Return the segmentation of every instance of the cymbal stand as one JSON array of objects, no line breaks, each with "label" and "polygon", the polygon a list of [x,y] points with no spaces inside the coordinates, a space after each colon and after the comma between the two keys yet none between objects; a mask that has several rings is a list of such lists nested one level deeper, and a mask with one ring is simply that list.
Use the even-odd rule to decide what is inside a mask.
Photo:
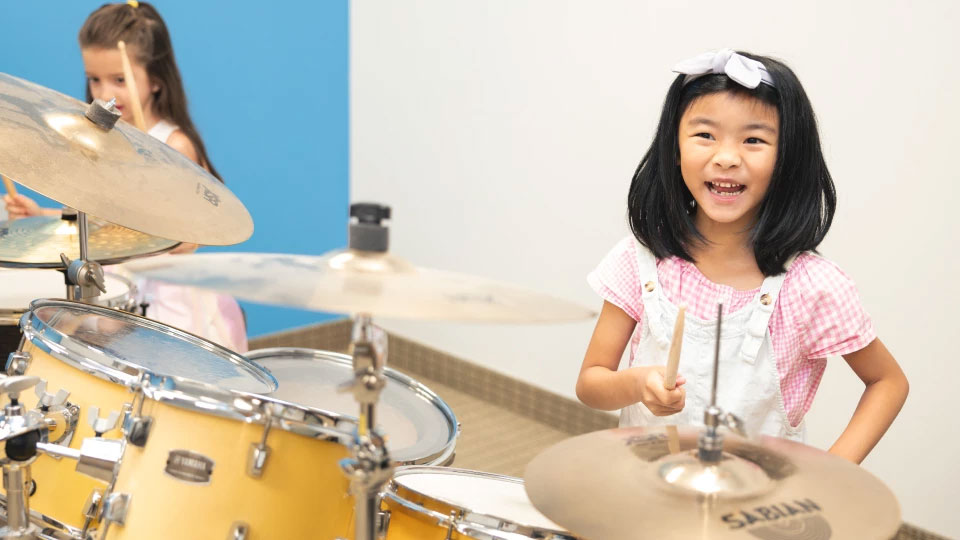
[{"label": "cymbal stand", "polygon": [[[340,467],[350,480],[350,493],[355,497],[355,540],[377,540],[379,536],[379,499],[382,488],[393,476],[393,465],[383,437],[376,429],[376,404],[386,381],[383,371],[387,355],[387,337],[383,330],[373,325],[370,314],[360,313],[354,317],[350,351],[353,358],[354,379],[338,387],[341,392],[351,391],[360,406],[360,414],[351,445],[352,457],[341,460]],[[383,222],[391,217],[390,207],[372,203],[357,203],[350,206],[349,244],[351,249],[372,253],[385,253],[388,248],[389,231]]]},{"label": "cymbal stand", "polygon": [[[89,300],[97,297],[101,293],[106,293],[105,283],[102,268],[97,262],[88,260],[88,222],[86,213],[77,209],[77,221],[79,244],[79,259],[71,261],[64,253],[59,254],[64,265],[66,288],[66,299],[71,300]],[[116,109],[114,99],[108,102],[96,99],[88,107],[85,112],[86,118],[100,128],[106,131],[112,130],[122,114]]]},{"label": "cymbal stand", "polygon": [[340,460],[340,467],[350,480],[350,493],[355,497],[355,540],[378,540],[379,493],[393,475],[393,465],[383,437],[376,429],[376,404],[386,381],[383,372],[387,349],[386,335],[383,330],[373,325],[369,315],[357,314],[354,320],[351,348],[354,370],[354,379],[340,386],[340,392],[351,391],[360,406],[360,414],[351,445],[352,457]]}]

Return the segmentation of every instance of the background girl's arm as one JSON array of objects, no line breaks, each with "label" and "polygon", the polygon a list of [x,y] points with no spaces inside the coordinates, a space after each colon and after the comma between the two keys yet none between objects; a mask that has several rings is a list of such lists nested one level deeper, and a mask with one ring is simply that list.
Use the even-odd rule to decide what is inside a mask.
[{"label": "background girl's arm", "polygon": [[2,197],[5,204],[5,208],[8,214],[8,219],[12,220],[26,217],[37,216],[61,216],[61,209],[42,208],[32,199],[22,194],[18,193],[17,195],[11,195],[7,194]]},{"label": "background girl's arm", "polygon": [[636,321],[614,304],[605,301],[589,344],[576,385],[577,396],[585,405],[602,410],[615,410],[642,401],[654,414],[662,416],[679,412],[684,407],[685,391],[681,386],[685,380],[678,375],[676,389],[669,391],[663,388],[663,366],[634,367],[618,372],[619,363],[636,325]]},{"label": "background girl's arm", "polygon": [[874,447],[889,427],[901,409],[906,399],[909,388],[908,382],[899,365],[879,339],[875,339],[863,349],[843,356],[845,360],[866,386],[858,405],[849,423],[829,452],[859,464]]}]

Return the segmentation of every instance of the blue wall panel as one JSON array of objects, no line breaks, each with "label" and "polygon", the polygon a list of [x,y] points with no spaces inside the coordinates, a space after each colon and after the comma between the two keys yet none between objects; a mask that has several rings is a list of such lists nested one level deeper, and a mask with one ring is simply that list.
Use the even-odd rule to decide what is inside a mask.
[{"label": "blue wall panel", "polygon": [[[199,2],[188,0],[168,0],[154,3],[168,24],[190,103],[192,116],[207,145],[211,160],[254,217],[255,231],[251,239],[240,245],[205,250],[319,254],[345,245],[348,196],[348,0],[265,2]],[[0,7],[0,70],[82,99],[84,75],[75,35],[88,14],[103,2],[63,1],[2,3]],[[332,315],[243,303],[248,315],[251,336],[330,319]]]}]

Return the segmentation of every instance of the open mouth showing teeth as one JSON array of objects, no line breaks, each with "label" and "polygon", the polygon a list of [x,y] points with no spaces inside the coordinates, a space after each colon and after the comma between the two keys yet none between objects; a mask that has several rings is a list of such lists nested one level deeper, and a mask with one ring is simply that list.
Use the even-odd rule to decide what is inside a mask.
[{"label": "open mouth showing teeth", "polygon": [[707,187],[712,193],[723,196],[728,196],[737,195],[743,192],[747,188],[744,185],[735,183],[723,182],[706,182]]}]

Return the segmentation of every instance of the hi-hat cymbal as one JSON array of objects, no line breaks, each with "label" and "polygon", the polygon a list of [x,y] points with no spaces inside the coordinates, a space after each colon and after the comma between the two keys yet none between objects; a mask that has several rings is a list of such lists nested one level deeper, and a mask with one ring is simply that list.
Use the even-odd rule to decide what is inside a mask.
[{"label": "hi-hat cymbal", "polygon": [[386,253],[343,250],[322,256],[240,253],[197,254],[132,261],[123,265],[130,272],[161,281],[216,290],[250,301],[331,312],[372,314],[376,316],[415,319],[501,322],[552,322],[569,321],[593,317],[593,312],[576,304],[488,279],[418,267]]},{"label": "hi-hat cymbal", "polygon": [[177,151],[122,121],[109,131],[96,126],[84,114],[87,106],[78,100],[10,75],[0,73],[0,174],[59,202],[110,222],[151,235],[186,242],[211,245],[229,245],[241,242],[252,236],[253,222],[246,208],[222,183]]},{"label": "hi-hat cymbal", "polygon": [[[43,268],[60,268],[64,265],[59,257],[62,252],[72,260],[79,258],[79,237],[76,222],[64,220],[54,216],[40,216],[0,222],[0,267]],[[177,246],[178,242],[148,235],[116,225],[91,219],[88,224],[88,260],[106,264],[114,264],[134,258],[165,252]]]},{"label": "hi-hat cymbal", "polygon": [[530,500],[539,511],[573,533],[600,540],[655,539],[765,540],[892,539],[901,525],[900,507],[892,493],[881,481],[863,469],[843,459],[805,445],[766,436],[755,442],[732,435],[724,435],[724,459],[715,465],[705,466],[696,456],[698,429],[669,426],[657,428],[623,428],[591,433],[568,439],[548,448],[530,462],[523,477]]}]

